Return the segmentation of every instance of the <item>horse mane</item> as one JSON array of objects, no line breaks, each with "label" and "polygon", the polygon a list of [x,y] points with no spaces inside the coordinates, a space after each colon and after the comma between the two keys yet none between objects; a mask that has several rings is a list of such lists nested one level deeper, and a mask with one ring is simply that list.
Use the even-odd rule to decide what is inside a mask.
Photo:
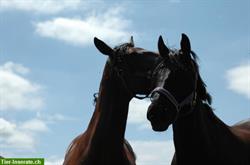
[{"label": "horse mane", "polygon": [[211,105],[212,101],[212,97],[211,96],[207,91],[205,82],[203,81],[200,75],[198,61],[197,63],[198,59],[198,56],[194,53],[196,52],[191,51],[192,61],[194,65],[196,71],[198,75],[197,90],[197,97],[201,99],[204,102],[209,104],[207,105]]}]

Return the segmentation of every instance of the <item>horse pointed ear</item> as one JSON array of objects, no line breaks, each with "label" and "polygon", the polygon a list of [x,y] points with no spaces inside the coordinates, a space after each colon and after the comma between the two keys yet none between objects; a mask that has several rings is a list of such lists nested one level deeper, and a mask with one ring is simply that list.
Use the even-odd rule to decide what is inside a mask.
[{"label": "horse pointed ear", "polygon": [[158,40],[158,48],[160,56],[162,56],[164,58],[169,58],[169,50],[165,44],[161,35]]},{"label": "horse pointed ear", "polygon": [[191,59],[190,52],[191,54],[191,46],[190,41],[187,35],[183,33],[182,32],[182,36],[180,44],[182,53],[181,55],[185,57],[187,59]]},{"label": "horse pointed ear", "polygon": [[114,50],[110,47],[105,43],[101,40],[97,39],[99,38],[94,37],[94,43],[96,47],[101,53],[105,55],[112,56],[114,51],[112,51]]},{"label": "horse pointed ear", "polygon": [[133,36],[131,36],[130,41],[131,46],[134,47],[134,43]]}]

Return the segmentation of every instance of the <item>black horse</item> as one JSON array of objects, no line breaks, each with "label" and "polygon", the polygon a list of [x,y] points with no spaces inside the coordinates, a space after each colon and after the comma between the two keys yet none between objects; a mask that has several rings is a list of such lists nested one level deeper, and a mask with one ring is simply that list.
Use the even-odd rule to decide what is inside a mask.
[{"label": "black horse", "polygon": [[191,49],[190,41],[186,35],[182,33],[181,46],[181,50],[172,50],[167,48],[163,41],[161,35],[158,42],[158,47],[160,55],[164,58],[163,62],[159,64],[155,71],[156,76],[155,81],[157,87],[152,91],[151,100],[152,102],[148,109],[147,118],[151,123],[153,131],[165,131],[171,123],[173,125],[174,143],[176,152],[172,164],[175,165],[250,165],[250,120],[242,122],[233,126],[228,126],[215,115],[211,107],[211,98],[200,75],[195,53]]}]

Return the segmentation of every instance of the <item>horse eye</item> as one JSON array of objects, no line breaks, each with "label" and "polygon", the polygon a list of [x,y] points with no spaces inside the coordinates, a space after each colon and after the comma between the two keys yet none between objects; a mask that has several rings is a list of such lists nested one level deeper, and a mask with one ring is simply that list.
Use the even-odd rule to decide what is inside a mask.
[{"label": "horse eye", "polygon": [[158,100],[160,96],[160,94],[156,92],[155,92],[153,93],[152,93],[150,98],[151,102],[154,102]]}]

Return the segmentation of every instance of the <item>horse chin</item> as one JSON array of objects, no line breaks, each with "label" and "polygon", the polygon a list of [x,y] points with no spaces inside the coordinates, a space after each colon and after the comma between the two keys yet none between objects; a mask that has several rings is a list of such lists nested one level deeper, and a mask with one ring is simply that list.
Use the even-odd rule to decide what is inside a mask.
[{"label": "horse chin", "polygon": [[166,128],[160,127],[152,127],[152,129],[156,132],[163,132],[167,130],[168,128],[167,126]]},{"label": "horse chin", "polygon": [[156,132],[162,132],[167,130],[169,126],[170,125],[164,125],[166,124],[162,125],[164,124],[154,124],[151,122],[152,129]]},{"label": "horse chin", "polygon": [[141,87],[141,88],[134,89],[133,92],[137,95],[142,96],[146,95],[144,96],[149,95],[150,92],[151,91],[146,88]]}]

